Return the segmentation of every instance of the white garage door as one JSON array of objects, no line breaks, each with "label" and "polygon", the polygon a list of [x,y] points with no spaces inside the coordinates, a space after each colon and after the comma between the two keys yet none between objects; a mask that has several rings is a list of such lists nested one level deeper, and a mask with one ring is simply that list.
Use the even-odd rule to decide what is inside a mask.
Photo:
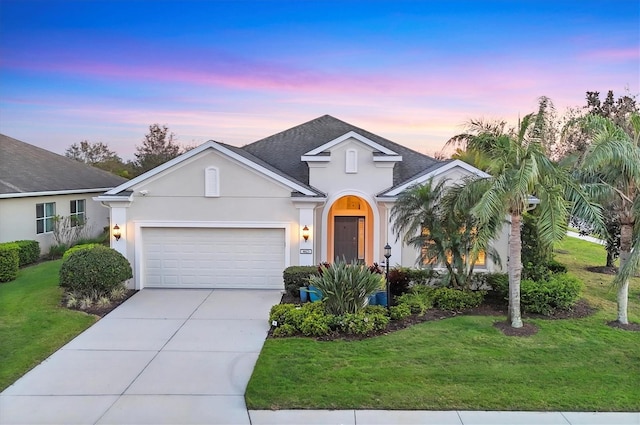
[{"label": "white garage door", "polygon": [[203,228],[142,228],[143,247],[144,287],[186,288],[262,288],[283,289],[282,273],[285,267],[285,229]]}]

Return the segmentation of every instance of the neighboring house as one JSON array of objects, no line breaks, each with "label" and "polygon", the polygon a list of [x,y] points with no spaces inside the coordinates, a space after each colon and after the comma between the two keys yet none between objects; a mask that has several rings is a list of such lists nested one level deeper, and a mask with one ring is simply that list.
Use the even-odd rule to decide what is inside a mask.
[{"label": "neighboring house", "polygon": [[109,210],[92,200],[93,197],[125,182],[126,179],[4,135],[0,135],[0,242],[19,240],[35,240],[40,243],[41,253],[45,254],[54,243],[53,230],[55,216],[71,216],[76,220],[86,220],[89,236],[97,236],[109,223]]},{"label": "neighboring house", "polygon": [[[210,141],[95,198],[111,208],[111,228],[118,226],[121,239],[112,238],[112,246],[128,258],[134,267],[134,287],[235,288],[283,288],[282,271],[289,265],[312,265],[342,257],[371,264],[385,261],[383,248],[387,242],[392,246],[391,264],[414,266],[419,253],[397,241],[388,217],[398,194],[409,186],[426,181],[430,177],[458,180],[464,176],[486,174],[460,161],[438,161],[325,114],[314,120],[240,148]],[[507,249],[506,239],[502,237],[496,246],[505,261]],[[493,270],[493,263],[476,267]]]}]

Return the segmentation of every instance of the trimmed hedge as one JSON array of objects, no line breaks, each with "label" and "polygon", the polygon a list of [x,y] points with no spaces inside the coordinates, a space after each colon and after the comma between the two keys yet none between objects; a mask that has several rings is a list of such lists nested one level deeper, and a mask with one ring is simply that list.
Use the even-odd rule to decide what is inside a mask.
[{"label": "trimmed hedge", "polygon": [[317,266],[290,266],[283,271],[283,279],[286,292],[293,297],[300,297],[299,288],[304,286],[308,286],[309,280],[310,277],[318,274],[318,270]]},{"label": "trimmed hedge", "polygon": [[132,269],[127,259],[115,250],[97,244],[94,248],[75,250],[63,263],[59,272],[61,288],[80,297],[87,297],[95,300],[104,297],[109,297],[112,291],[122,286],[124,282],[132,277]]},{"label": "trimmed hedge", "polygon": [[16,279],[18,273],[20,262],[20,248],[18,244],[14,243],[2,243],[0,246],[0,282],[8,282]]},{"label": "trimmed hedge", "polygon": [[[525,279],[521,280],[520,293],[521,291],[521,304],[522,310],[526,312],[547,315],[553,314],[556,310],[568,310],[572,308],[579,299],[583,284],[579,279],[572,275],[559,272],[551,276],[549,280],[536,281]],[[508,300],[508,293],[509,289],[508,278],[494,280],[492,283],[494,290],[501,298]]]},{"label": "trimmed hedge", "polygon": [[90,243],[86,244],[82,244],[76,245],[70,248],[65,251],[62,257],[63,261],[69,258],[70,255],[75,252],[79,250],[88,249],[90,249],[96,246],[98,244],[93,243]]},{"label": "trimmed hedge", "polygon": [[20,240],[14,242],[20,247],[19,256],[19,266],[22,267],[34,263],[39,260],[40,254],[40,249],[39,242],[34,240]]},{"label": "trimmed hedge", "polygon": [[528,280],[521,281],[521,303],[524,311],[546,315],[550,315],[559,310],[569,310],[575,305],[579,298],[583,285],[582,281],[572,275],[564,274],[555,274],[549,281],[536,282]]}]

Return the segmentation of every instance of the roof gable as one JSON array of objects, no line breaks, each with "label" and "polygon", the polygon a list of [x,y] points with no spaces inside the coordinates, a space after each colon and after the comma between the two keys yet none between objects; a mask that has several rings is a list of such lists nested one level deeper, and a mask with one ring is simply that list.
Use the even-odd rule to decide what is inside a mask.
[{"label": "roof gable", "polygon": [[126,181],[126,179],[83,163],[65,157],[5,135],[0,134],[0,197],[15,197],[40,195],[56,193],[76,193],[105,191]]},{"label": "roof gable", "polygon": [[440,162],[430,157],[419,153],[382,137],[337,119],[328,114],[313,120],[247,145],[241,149],[259,158],[263,161],[304,184],[309,184],[309,170],[307,164],[301,160],[302,156],[315,151],[344,137],[348,134],[356,134],[360,141],[368,140],[366,143],[394,153],[395,160],[402,160],[396,163],[393,172],[393,184],[396,185]]},{"label": "roof gable", "polygon": [[107,192],[105,195],[116,195],[129,190],[140,183],[152,178],[169,169],[176,166],[208,149],[213,149],[224,155],[244,164],[265,175],[289,187],[294,191],[310,196],[317,196],[322,194],[306,185],[296,181],[278,170],[264,163],[257,158],[252,158],[245,152],[239,152],[239,149],[211,140],[171,160],[166,162]]}]

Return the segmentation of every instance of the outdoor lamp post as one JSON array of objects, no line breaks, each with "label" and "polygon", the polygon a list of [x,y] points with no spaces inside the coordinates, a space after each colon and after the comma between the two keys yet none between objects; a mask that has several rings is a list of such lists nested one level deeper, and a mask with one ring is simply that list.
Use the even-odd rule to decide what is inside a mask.
[{"label": "outdoor lamp post", "polygon": [[391,296],[390,292],[389,275],[389,259],[391,256],[391,246],[387,243],[384,248],[384,256],[386,259],[386,275],[385,273],[386,283],[387,304],[387,308],[389,311],[391,304]]}]

